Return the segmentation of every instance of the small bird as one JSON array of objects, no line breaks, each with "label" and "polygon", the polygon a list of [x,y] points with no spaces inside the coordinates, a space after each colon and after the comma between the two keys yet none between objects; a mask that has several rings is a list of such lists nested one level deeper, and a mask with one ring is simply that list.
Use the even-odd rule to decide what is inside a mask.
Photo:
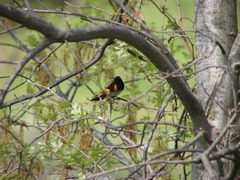
[{"label": "small bird", "polygon": [[102,92],[96,97],[90,100],[93,101],[97,101],[102,100],[106,97],[108,96],[112,97],[116,97],[119,94],[124,90],[124,84],[120,76],[116,76],[118,77],[115,77],[113,82],[103,91],[105,92]]}]

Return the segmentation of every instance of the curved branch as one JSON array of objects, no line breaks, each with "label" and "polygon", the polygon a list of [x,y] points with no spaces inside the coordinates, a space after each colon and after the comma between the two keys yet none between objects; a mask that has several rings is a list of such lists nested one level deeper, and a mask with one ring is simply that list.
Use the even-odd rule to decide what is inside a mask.
[{"label": "curved branch", "polygon": [[[128,29],[121,27],[109,25],[99,25],[91,26],[80,28],[75,28],[65,29],[57,28],[47,21],[42,19],[28,11],[21,10],[2,3],[0,3],[0,16],[6,17],[23,25],[30,29],[33,29],[43,34],[48,38],[56,42],[74,42],[94,39],[101,38],[115,38],[126,42],[134,47],[140,51],[157,67],[160,72],[167,74],[172,73],[177,74],[181,72],[177,71],[167,58],[160,53],[151,43],[142,36],[135,32],[133,32]],[[207,134],[210,134],[210,127],[208,123],[203,109],[201,105],[190,89],[185,81],[182,77],[174,76],[176,77],[170,76],[166,79],[185,107],[189,113],[193,121],[194,129],[201,128],[207,132]],[[207,147],[206,141],[201,142],[202,147]]]},{"label": "curved branch", "polygon": [[56,38],[60,36],[64,36],[63,29],[58,28],[56,27],[51,23],[43,19],[28,11],[27,11],[17,8],[11,6],[3,3],[0,3],[0,16],[2,16],[14,21],[27,27],[27,28],[35,30],[43,34],[47,37],[55,39]]}]

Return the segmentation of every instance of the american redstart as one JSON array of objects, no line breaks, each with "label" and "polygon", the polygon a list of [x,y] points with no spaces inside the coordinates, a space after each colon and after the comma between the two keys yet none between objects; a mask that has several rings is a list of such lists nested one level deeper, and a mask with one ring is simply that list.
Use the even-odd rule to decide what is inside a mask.
[{"label": "american redstart", "polygon": [[116,76],[118,77],[115,77],[113,82],[102,92],[96,97],[90,100],[93,101],[97,101],[102,100],[106,97],[108,96],[112,97],[116,97],[119,94],[124,90],[124,84],[120,76]]}]

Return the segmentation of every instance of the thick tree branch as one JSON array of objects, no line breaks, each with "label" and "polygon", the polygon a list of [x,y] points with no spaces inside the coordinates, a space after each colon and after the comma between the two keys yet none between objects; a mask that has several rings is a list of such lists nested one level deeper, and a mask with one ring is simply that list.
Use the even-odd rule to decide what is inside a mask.
[{"label": "thick tree branch", "polygon": [[[165,74],[172,73],[176,72],[176,76],[179,73],[169,61],[166,57],[161,54],[150,42],[140,35],[125,28],[116,26],[106,25],[98,25],[80,28],[62,29],[56,27],[47,21],[42,19],[35,15],[27,11],[19,9],[0,3],[0,16],[6,17],[23,25],[29,28],[37,31],[42,33],[48,38],[56,42],[74,42],[94,39],[101,38],[115,38],[124,41],[133,46],[144,54],[161,72]],[[210,135],[210,128],[206,119],[203,108],[190,89],[183,78],[177,76],[173,77],[171,76],[167,78],[168,82],[178,96],[189,113],[193,121],[193,126],[204,129]],[[202,141],[202,147],[206,147],[207,143]]]},{"label": "thick tree branch", "polygon": [[28,11],[27,11],[17,8],[11,6],[3,3],[0,3],[0,16],[2,16],[14,21],[27,27],[27,28],[35,30],[43,34],[47,37],[54,39],[59,38],[62,36],[64,37],[64,30],[56,27],[51,23],[43,19]]},{"label": "thick tree branch", "polygon": [[235,40],[231,49],[230,52],[228,59],[229,59],[229,65],[231,68],[231,73],[233,80],[234,90],[233,95],[234,93],[234,102],[236,112],[238,109],[238,103],[240,99],[240,95],[238,91],[239,91],[240,87],[239,88],[240,66],[240,32],[235,39]]},{"label": "thick tree branch", "polygon": [[117,0],[113,0],[117,5],[121,7],[121,9],[123,9],[125,13],[133,19],[144,31],[146,31],[149,36],[154,42],[159,48],[160,46],[160,48],[164,54],[168,59],[170,61],[174,68],[178,69],[179,67],[172,55],[162,42],[154,35],[148,27],[144,24],[140,18],[139,18],[129,10],[125,7],[125,5]]},{"label": "thick tree branch", "polygon": [[204,166],[208,173],[211,180],[217,180],[219,178],[217,173],[212,166],[206,154],[204,152],[201,156],[201,159]]},{"label": "thick tree branch", "polygon": [[232,47],[230,51],[229,58],[229,60],[231,64],[235,63],[239,63],[240,61],[240,32],[235,39],[235,40]]}]

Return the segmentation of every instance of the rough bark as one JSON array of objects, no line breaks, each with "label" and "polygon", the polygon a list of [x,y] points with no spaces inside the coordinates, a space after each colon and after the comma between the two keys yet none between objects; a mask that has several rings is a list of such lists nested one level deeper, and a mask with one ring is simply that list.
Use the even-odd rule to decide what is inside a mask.
[{"label": "rough bark", "polygon": [[[197,61],[196,68],[198,72],[196,76],[196,90],[197,96],[205,110],[209,122],[212,126],[213,129],[212,134],[212,141],[218,135],[227,123],[229,119],[229,113],[233,106],[233,90],[234,80],[231,75],[228,59],[229,54],[234,42],[234,40],[237,34],[237,23],[236,4],[236,0],[225,1],[213,0],[195,0],[195,20],[196,42],[196,57]],[[206,178],[206,174],[202,173],[203,167],[195,166],[193,170],[193,179],[198,179],[202,176]],[[222,168],[219,162],[214,168],[218,173],[219,176],[223,175]]]}]

